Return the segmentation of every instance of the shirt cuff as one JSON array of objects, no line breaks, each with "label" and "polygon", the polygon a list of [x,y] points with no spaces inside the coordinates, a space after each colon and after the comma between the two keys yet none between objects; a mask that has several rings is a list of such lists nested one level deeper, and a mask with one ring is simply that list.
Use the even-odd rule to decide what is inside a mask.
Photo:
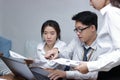
[{"label": "shirt cuff", "polygon": [[71,79],[74,78],[74,72],[72,71],[66,71],[66,77],[67,79]]},{"label": "shirt cuff", "polygon": [[99,71],[99,66],[95,64],[99,64],[95,62],[97,61],[91,61],[93,62],[88,62],[87,65],[89,73],[90,72],[95,71]]}]

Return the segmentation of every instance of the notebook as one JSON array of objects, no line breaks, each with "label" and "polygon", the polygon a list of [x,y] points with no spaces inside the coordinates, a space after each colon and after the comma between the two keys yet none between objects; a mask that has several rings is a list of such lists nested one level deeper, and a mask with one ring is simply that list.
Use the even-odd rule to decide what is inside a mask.
[{"label": "notebook", "polygon": [[17,76],[18,75],[25,78],[25,79],[30,80],[50,80],[47,76],[49,73],[46,71],[42,69],[34,68],[32,68],[30,69],[25,62],[26,61],[17,58],[13,58],[9,57],[11,58],[4,57],[2,56],[1,58],[8,67],[14,74],[15,75]]}]

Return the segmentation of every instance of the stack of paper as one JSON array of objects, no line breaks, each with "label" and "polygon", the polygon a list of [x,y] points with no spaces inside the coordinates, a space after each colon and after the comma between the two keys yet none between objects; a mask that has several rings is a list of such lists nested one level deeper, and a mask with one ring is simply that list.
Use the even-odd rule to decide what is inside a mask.
[{"label": "stack of paper", "polygon": [[0,80],[6,80],[8,79],[4,79],[0,78]]},{"label": "stack of paper", "polygon": [[27,58],[17,53],[10,50],[9,52],[11,57],[23,59],[27,59]]},{"label": "stack of paper", "polygon": [[80,61],[78,61],[67,59],[63,58],[59,58],[51,61],[58,63],[59,64],[60,64],[69,66],[74,67],[80,64]]}]

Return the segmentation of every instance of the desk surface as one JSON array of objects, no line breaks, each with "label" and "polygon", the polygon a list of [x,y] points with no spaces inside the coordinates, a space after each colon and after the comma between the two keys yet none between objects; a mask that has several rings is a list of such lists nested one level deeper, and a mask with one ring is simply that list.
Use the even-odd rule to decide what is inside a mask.
[{"label": "desk surface", "polygon": [[12,74],[7,74],[9,75],[0,76],[0,78],[8,80],[26,80],[20,77],[16,77]]}]

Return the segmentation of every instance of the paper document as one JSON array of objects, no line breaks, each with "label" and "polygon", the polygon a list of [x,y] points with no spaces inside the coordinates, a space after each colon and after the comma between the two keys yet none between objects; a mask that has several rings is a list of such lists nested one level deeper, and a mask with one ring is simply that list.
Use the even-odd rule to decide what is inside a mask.
[{"label": "paper document", "polygon": [[51,61],[58,63],[59,64],[60,64],[69,66],[74,67],[80,64],[80,61],[78,61],[67,59],[63,58],[59,58]]},{"label": "paper document", "polygon": [[10,56],[15,58],[26,59],[27,59],[27,58],[17,53],[10,50],[9,49]]},{"label": "paper document", "polygon": [[6,80],[8,79],[4,79],[0,78],[0,80]]}]

